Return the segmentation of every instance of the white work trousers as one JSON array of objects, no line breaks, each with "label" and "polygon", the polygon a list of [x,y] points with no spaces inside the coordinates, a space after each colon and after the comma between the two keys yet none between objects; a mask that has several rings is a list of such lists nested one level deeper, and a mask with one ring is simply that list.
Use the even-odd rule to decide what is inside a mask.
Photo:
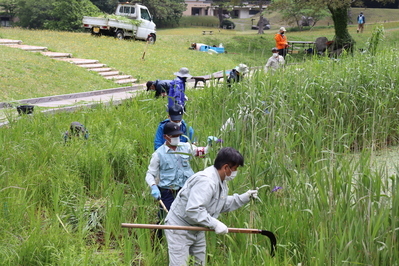
[{"label": "white work trousers", "polygon": [[205,231],[197,231],[175,230],[165,230],[165,234],[167,239],[168,244],[169,262],[169,266],[186,266],[188,263],[189,255],[194,256],[195,261],[195,265],[205,265],[206,251],[206,246]]}]

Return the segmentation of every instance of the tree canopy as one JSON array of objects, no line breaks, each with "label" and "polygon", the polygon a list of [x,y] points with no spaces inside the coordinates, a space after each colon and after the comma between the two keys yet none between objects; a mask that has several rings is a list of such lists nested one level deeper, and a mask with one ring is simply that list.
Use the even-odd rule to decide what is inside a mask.
[{"label": "tree canopy", "polygon": [[[327,8],[329,11],[333,20],[335,32],[335,35],[333,44],[335,49],[339,49],[343,48],[352,51],[355,42],[351,35],[349,34],[348,29],[349,18],[348,14],[349,10],[352,6],[362,6],[364,3],[360,0],[273,0],[271,5],[273,6],[274,4],[278,5],[282,1],[288,1],[305,7],[320,8],[321,10]],[[395,0],[371,0],[380,3],[390,3],[395,2]],[[279,9],[283,8],[282,5]]]},{"label": "tree canopy", "polygon": [[[16,0],[15,16],[20,20],[16,24],[25,28],[41,29],[60,30],[71,31],[80,30],[82,26],[82,17],[85,15],[92,15],[97,14],[100,12],[98,8],[92,4],[89,0],[38,0],[34,1],[28,0]],[[9,2],[14,0],[0,0],[0,3]]]},{"label": "tree canopy", "polygon": [[162,27],[171,23],[178,23],[182,15],[186,8],[185,0],[165,0],[161,1],[157,0],[144,0],[140,2],[146,6],[149,10],[154,19],[154,20],[158,27]]}]

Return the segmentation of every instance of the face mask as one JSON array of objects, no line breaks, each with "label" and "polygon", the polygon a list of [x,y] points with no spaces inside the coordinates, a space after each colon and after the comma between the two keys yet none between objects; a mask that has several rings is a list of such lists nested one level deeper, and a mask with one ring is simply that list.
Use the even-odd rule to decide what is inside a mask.
[{"label": "face mask", "polygon": [[279,54],[277,53],[273,53],[274,58],[275,57],[278,57]]},{"label": "face mask", "polygon": [[176,124],[180,127],[182,123],[183,122],[177,122]]},{"label": "face mask", "polygon": [[[228,177],[226,173],[225,173],[226,175],[224,180],[226,181],[230,181],[234,179],[236,176],[238,172],[239,171],[231,171],[230,177],[229,175]],[[231,169],[229,166],[230,170],[231,170]]]},{"label": "face mask", "polygon": [[176,146],[178,145],[180,141],[180,137],[172,137],[171,139],[170,137],[170,142],[169,142],[171,146]]}]

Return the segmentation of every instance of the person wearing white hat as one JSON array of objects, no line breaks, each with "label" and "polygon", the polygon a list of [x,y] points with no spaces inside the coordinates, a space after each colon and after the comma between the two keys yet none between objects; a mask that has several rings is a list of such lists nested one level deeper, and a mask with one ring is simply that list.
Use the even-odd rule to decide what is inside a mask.
[{"label": "person wearing white hat", "polygon": [[180,71],[173,74],[177,77],[170,83],[170,87],[168,95],[168,106],[169,108],[177,104],[183,106],[183,107],[185,111],[185,100],[187,99],[185,95],[186,81],[186,80],[191,78],[192,76],[189,72],[188,68],[184,67],[183,67],[179,70]]},{"label": "person wearing white hat", "polygon": [[244,76],[246,74],[249,72],[248,67],[247,65],[240,63],[242,64],[240,64],[230,71],[228,79],[227,78],[228,87],[231,87],[231,84],[235,82],[239,82]]},{"label": "person wearing white hat", "polygon": [[285,58],[287,51],[288,45],[288,41],[286,36],[285,35],[286,29],[283,27],[281,27],[279,31],[279,33],[275,34],[275,36],[276,46],[279,51],[279,54]]}]

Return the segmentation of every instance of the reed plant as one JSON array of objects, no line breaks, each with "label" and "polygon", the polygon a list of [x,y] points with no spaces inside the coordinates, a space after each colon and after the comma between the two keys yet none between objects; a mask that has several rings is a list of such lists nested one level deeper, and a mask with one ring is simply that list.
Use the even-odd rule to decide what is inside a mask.
[{"label": "reed plant", "polygon": [[[244,154],[245,162],[236,179],[229,183],[230,193],[241,193],[267,184],[259,190],[260,201],[252,201],[243,208],[219,217],[227,226],[270,230],[276,234],[278,245],[275,258],[270,256],[270,243],[263,235],[229,234],[222,236],[206,232],[208,265],[396,265],[399,258],[397,250],[399,205],[397,175],[386,173],[384,164],[374,165],[371,159],[373,154],[397,144],[399,127],[397,123],[398,95],[396,88],[398,81],[397,54],[392,52],[396,45],[382,41],[376,44],[375,55],[357,52],[353,55],[344,55],[337,60],[323,57],[314,58],[303,64],[290,65],[272,74],[260,72],[229,87],[225,83],[209,84],[202,89],[188,90],[186,122],[194,127],[199,146],[205,146],[207,137],[211,135],[222,139],[223,143],[215,144],[206,158],[193,158],[192,165],[195,172],[211,164],[220,146],[232,146]],[[83,109],[70,113],[24,115],[17,119],[12,119],[7,127],[0,128],[0,139],[3,151],[0,155],[0,256],[4,265],[168,265],[166,241],[159,242],[151,230],[141,229],[128,230],[120,227],[121,222],[156,224],[158,204],[151,196],[144,178],[153,149],[152,143],[158,122],[166,117],[166,99],[155,99],[146,92],[142,92],[119,106],[101,105],[93,109]],[[89,140],[75,139],[64,143],[62,136],[72,121],[80,121],[90,130]],[[227,119],[232,123],[225,127]]]}]

